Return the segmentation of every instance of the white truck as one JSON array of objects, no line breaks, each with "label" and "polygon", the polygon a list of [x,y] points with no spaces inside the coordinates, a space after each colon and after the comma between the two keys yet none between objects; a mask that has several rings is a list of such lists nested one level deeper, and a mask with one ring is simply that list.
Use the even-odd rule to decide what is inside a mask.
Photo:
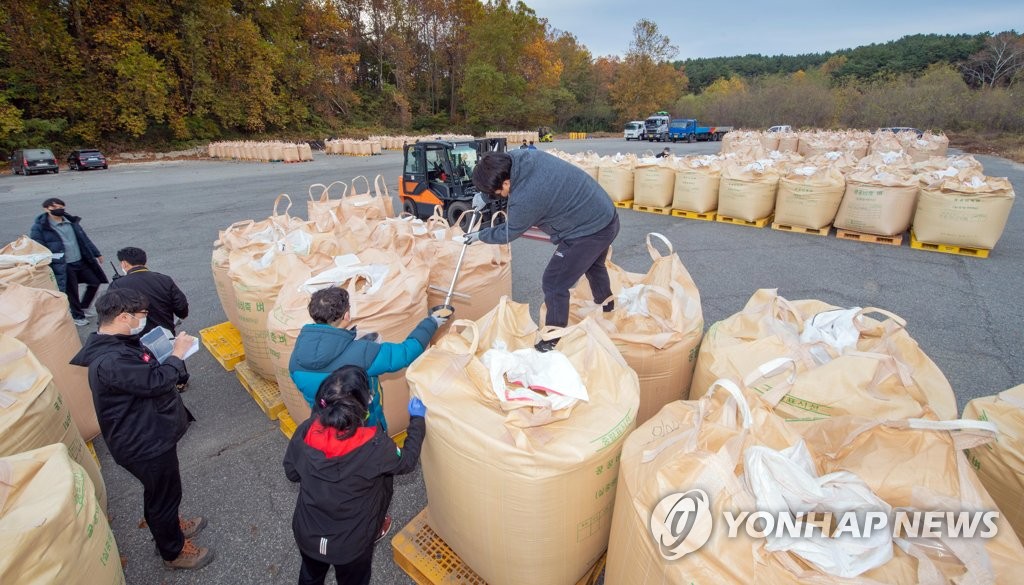
[{"label": "white truck", "polygon": [[645,132],[647,141],[652,142],[656,140],[662,142],[669,140],[669,129],[670,117],[667,111],[659,111],[647,118],[644,123],[645,127]]},{"label": "white truck", "polygon": [[625,141],[636,140],[641,141],[645,139],[645,126],[643,121],[630,121],[625,125],[624,134]]}]

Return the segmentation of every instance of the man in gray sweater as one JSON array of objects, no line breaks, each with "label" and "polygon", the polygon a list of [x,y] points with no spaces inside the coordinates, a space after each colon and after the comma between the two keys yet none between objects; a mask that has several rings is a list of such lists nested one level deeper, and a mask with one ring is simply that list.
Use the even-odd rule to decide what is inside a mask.
[{"label": "man in gray sweater", "polygon": [[[563,327],[568,324],[569,306],[569,290],[583,275],[587,277],[596,304],[604,304],[605,313],[614,309],[608,272],[605,263],[609,249],[619,230],[618,215],[610,197],[596,181],[581,169],[546,152],[537,150],[519,150],[507,153],[489,153],[480,159],[473,171],[473,183],[482,194],[507,198],[508,221],[467,235],[468,243],[480,241],[490,244],[505,244],[519,237],[533,225],[549,235],[556,249],[544,272],[542,282],[546,308],[545,325]],[[548,351],[554,348],[559,339],[539,342],[535,347],[540,351]]]}]

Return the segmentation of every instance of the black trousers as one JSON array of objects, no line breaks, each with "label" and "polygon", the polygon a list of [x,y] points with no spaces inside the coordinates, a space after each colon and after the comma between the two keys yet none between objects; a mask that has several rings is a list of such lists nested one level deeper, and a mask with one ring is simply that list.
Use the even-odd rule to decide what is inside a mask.
[{"label": "black trousers", "polygon": [[[66,264],[66,295],[68,299],[72,316],[77,319],[84,318],[84,310],[91,305],[99,289],[99,284],[89,268],[82,260]],[[87,285],[84,297],[79,296],[79,284]]]},{"label": "black trousers", "polygon": [[144,491],[144,516],[161,557],[165,560],[173,560],[179,556],[184,544],[184,537],[179,524],[179,508],[182,497],[182,489],[176,447],[166,453],[154,458],[122,466],[143,483]]},{"label": "black trousers", "polygon": [[[370,581],[374,548],[371,545],[363,555],[350,563],[339,565],[334,565],[337,585],[368,585]],[[312,558],[301,552],[302,558],[298,585],[324,585],[330,564]]]},{"label": "black trousers", "polygon": [[605,263],[609,248],[619,232],[619,220],[616,212],[611,222],[604,228],[593,234],[560,242],[543,274],[542,285],[546,310],[544,325],[562,327],[568,325],[570,290],[582,276],[586,276],[596,303],[604,303],[612,294],[609,277]]}]

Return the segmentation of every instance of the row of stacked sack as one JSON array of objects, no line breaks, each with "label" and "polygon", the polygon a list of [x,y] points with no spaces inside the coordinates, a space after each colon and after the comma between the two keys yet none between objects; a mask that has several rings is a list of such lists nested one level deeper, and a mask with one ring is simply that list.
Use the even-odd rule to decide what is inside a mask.
[{"label": "row of stacked sack", "polygon": [[772,216],[775,223],[818,230],[830,226],[850,231],[885,236],[900,235],[912,227],[916,238],[922,242],[992,250],[1002,234],[1015,198],[1014,188],[1007,178],[986,176],[980,162],[970,155],[933,157],[917,161],[903,150],[879,151],[858,159],[852,152],[830,151],[805,157],[797,152],[767,151],[757,142],[721,154],[658,158],[628,154],[602,157],[592,153],[576,154],[554,152],[594,176],[614,201],[704,214],[709,212],[754,223]]},{"label": "row of stacked sack", "polygon": [[76,582],[123,584],[125,580],[116,544],[107,519],[107,495],[100,469],[86,442],[100,434],[86,369],[68,364],[82,347],[65,294],[59,292],[50,266],[51,251],[24,235],[0,249],[0,551],[0,573],[21,582],[71,583]]},{"label": "row of stacked sack", "polygon": [[409,144],[413,144],[420,141],[465,141],[474,139],[473,135],[455,134],[430,134],[430,135],[408,136],[410,135],[388,136],[370,136],[369,140],[381,143],[383,149],[390,150],[402,150],[405,145]]},{"label": "row of stacked sack", "polygon": [[212,158],[249,161],[272,162],[304,162],[313,160],[312,150],[309,144],[274,141],[228,141],[224,142],[213,142],[208,145],[208,156]]},{"label": "row of stacked sack", "polygon": [[923,132],[920,136],[914,131],[894,132],[881,130],[876,132],[852,129],[839,131],[817,130],[794,132],[773,132],[742,130],[730,132],[723,136],[721,153],[738,152],[749,149],[761,150],[765,153],[775,151],[797,153],[805,157],[809,157],[830,152],[845,152],[857,160],[873,153],[904,151],[917,163],[929,158],[946,155],[949,143],[948,137],[940,133]]},{"label": "row of stacked sack", "polygon": [[377,155],[382,153],[382,142],[373,139],[365,140],[343,139],[329,139],[324,142],[324,150],[326,154],[335,154],[364,156]]},{"label": "row of stacked sack", "polygon": [[[607,583],[934,583],[961,582],[1014,583],[1024,548],[1024,505],[1020,502],[1024,387],[972,402],[964,413],[976,420],[958,420],[954,393],[943,374],[914,341],[900,317],[879,309],[842,309],[817,300],[787,301],[772,290],[757,291],[742,311],[713,326],[704,338],[698,293],[677,255],[654,253],[647,273],[629,273],[609,264],[618,303],[613,313],[603,313],[583,280],[572,290],[572,317],[567,328],[540,331],[525,306],[503,298],[492,311],[477,321],[460,320],[407,370],[408,386],[428,406],[427,435],[421,458],[428,502],[428,524],[486,583],[558,585],[578,582],[607,548]],[[543,396],[505,400],[515,389],[512,373],[493,365],[506,352],[530,352],[538,337],[560,337],[557,354],[570,363],[587,396],[566,405]],[[799,535],[817,519],[870,512],[885,515],[889,524],[865,538],[833,538],[830,532],[806,538],[751,533],[729,538],[726,513],[773,511],[796,519]],[[924,540],[893,532],[893,512],[1000,511],[990,538]]]},{"label": "row of stacked sack", "polygon": [[539,143],[539,133],[536,131],[487,131],[484,137],[491,138],[506,138],[507,144],[513,148],[525,141]]},{"label": "row of stacked sack", "polygon": [[[787,301],[772,291],[758,291],[741,312],[712,327],[705,337],[699,291],[666,239],[650,233],[646,241],[652,264],[646,273],[629,273],[608,260],[617,310],[604,314],[583,278],[571,292],[572,324],[562,329],[539,329],[526,306],[508,301],[510,250],[477,243],[467,248],[467,280],[459,279],[456,318],[404,375],[384,379],[386,414],[394,432],[401,430],[400,414],[410,391],[428,404],[428,438],[422,456],[430,525],[466,563],[491,584],[576,582],[608,549],[608,582],[643,583],[651,575],[665,576],[665,582],[684,583],[698,575],[711,582],[797,582],[863,575],[877,581],[930,581],[961,576],[1011,583],[1013,563],[1024,551],[1009,525],[1021,528],[1020,473],[979,479],[960,450],[971,446],[971,457],[1014,461],[1006,453],[1019,433],[997,437],[992,423],[958,422],[953,391],[940,370],[914,342],[900,317],[874,309],[840,309],[819,301]],[[307,221],[276,212],[267,220],[239,222],[222,232],[213,253],[214,276],[227,315],[243,329],[247,355],[277,379],[292,417],[302,421],[309,411],[287,376],[287,353],[303,323],[310,291],[322,286],[345,286],[353,300],[352,316],[360,330],[379,331],[385,341],[400,342],[449,283],[462,232],[439,216],[427,221],[391,217],[386,190],[365,182],[351,194],[343,183],[311,186]],[[862,559],[851,559],[825,539],[783,549],[770,537],[731,540],[720,537],[682,560],[667,560],[652,532],[651,517],[666,494],[696,487],[709,489],[717,515],[725,505],[758,505],[757,496],[818,497],[797,512],[832,510],[853,490],[881,509],[949,505],[993,509],[992,495],[1001,495],[997,538],[970,543],[942,542],[925,551],[916,542],[870,541]],[[545,354],[566,362],[576,378],[523,395],[519,373],[507,369],[509,354],[531,353],[538,338],[559,337],[558,351]],[[808,493],[792,494],[784,478],[796,470]],[[583,387],[582,399],[564,400],[568,385]],[[838,482],[832,470],[853,469]],[[674,534],[665,515],[661,534]]]},{"label": "row of stacked sack", "polygon": [[[292,202],[290,195],[278,195],[269,218],[236,222],[222,230],[212,252],[212,270],[218,296],[228,319],[240,332],[249,370],[277,385],[290,416],[301,423],[311,411],[289,376],[288,363],[300,328],[312,321],[307,311],[311,293],[326,287],[345,287],[349,294],[351,320],[359,331],[376,332],[386,341],[401,342],[428,313],[428,308],[443,303],[461,249],[463,231],[437,214],[426,221],[406,216],[394,217],[392,198],[381,175],[372,182],[361,176],[352,180],[310,185],[305,218],[291,214]],[[502,295],[511,294],[511,247],[478,245],[468,248],[452,303],[458,315],[476,318],[487,312]],[[407,426],[408,389],[404,375],[400,373],[380,376],[384,392],[384,410],[391,434],[401,433]]]}]

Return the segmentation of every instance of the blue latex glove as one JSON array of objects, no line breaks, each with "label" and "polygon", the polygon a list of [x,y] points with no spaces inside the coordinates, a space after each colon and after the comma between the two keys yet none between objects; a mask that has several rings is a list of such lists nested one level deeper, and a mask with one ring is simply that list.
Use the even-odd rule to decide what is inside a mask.
[{"label": "blue latex glove", "polygon": [[424,403],[419,398],[413,397],[410,401],[408,407],[408,412],[411,417],[425,417],[427,409]]}]

